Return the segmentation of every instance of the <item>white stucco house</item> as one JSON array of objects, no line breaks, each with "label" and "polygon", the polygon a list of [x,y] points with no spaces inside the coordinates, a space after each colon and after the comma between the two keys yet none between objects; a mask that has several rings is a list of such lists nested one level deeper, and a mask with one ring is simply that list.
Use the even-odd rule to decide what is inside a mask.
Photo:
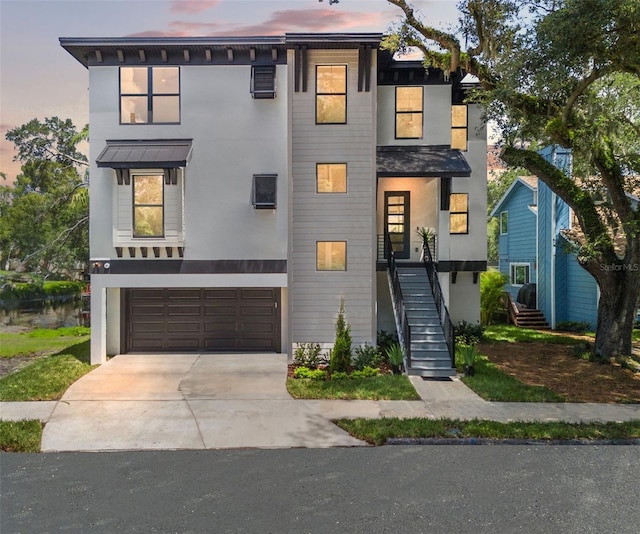
[{"label": "white stucco house", "polygon": [[[402,318],[412,314],[407,295],[389,274],[388,243],[392,243],[395,275],[424,277],[429,296],[412,296],[411,301],[433,300],[416,228],[430,227],[438,234],[431,264],[440,288],[436,296],[439,318],[449,312],[452,321],[479,321],[479,272],[486,269],[486,134],[479,106],[463,103],[467,87],[461,74],[425,69],[420,62],[395,60],[390,53],[379,49],[381,34],[289,34],[273,37],[129,38],[60,38],[61,46],[89,70],[90,116],[91,363],[104,363],[108,354],[156,352],[287,352],[290,356],[297,343],[315,342],[331,345],[341,299],[355,345],[375,344],[377,330],[396,331],[417,359],[417,342],[442,350],[442,330],[423,328],[426,339],[414,339],[419,329]],[[442,375],[447,365],[434,365]]]}]

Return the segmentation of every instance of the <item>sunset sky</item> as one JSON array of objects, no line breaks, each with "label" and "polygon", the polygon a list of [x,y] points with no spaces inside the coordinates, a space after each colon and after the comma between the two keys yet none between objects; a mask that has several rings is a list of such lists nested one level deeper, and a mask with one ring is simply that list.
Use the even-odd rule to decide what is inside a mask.
[{"label": "sunset sky", "polygon": [[[7,130],[25,123],[33,118],[43,119],[52,116],[71,118],[79,128],[88,122],[88,71],[59,46],[58,37],[190,36],[259,35],[283,34],[287,32],[383,32],[400,17],[400,10],[383,0],[344,0],[333,6],[313,0],[0,0],[0,168],[11,183],[19,171],[19,164],[13,163],[13,146],[4,139]],[[441,26],[455,23],[457,0],[413,0],[413,4],[430,23]]]}]

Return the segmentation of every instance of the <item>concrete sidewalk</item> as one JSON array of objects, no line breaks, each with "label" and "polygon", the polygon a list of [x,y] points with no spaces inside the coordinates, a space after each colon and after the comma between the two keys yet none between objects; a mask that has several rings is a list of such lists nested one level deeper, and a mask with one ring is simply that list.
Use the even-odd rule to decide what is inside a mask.
[{"label": "concrete sidewalk", "polygon": [[499,421],[624,421],[640,419],[640,405],[579,404],[569,403],[497,403],[484,401],[458,380],[434,381],[410,377],[422,399],[418,401],[363,401],[293,400],[285,388],[286,354],[237,354],[173,355],[120,355],[75,382],[59,402],[0,403],[0,418],[8,420],[39,419],[46,422],[42,442],[42,451],[82,451],[180,449],[265,448],[360,446],[365,445],[331,423],[334,418],[424,417],[429,418],[489,419]]}]

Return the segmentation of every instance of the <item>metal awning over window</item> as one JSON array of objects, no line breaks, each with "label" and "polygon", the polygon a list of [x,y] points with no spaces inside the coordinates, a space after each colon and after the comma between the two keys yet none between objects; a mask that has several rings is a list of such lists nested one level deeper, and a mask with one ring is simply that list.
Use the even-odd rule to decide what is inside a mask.
[{"label": "metal awning over window", "polygon": [[460,150],[452,149],[447,146],[378,146],[377,151],[377,177],[439,177],[443,178],[458,177],[469,177],[471,173],[471,168]]},{"label": "metal awning over window", "polygon": [[97,166],[116,169],[145,168],[154,168],[173,169],[186,166],[191,156],[192,144],[192,139],[183,139],[181,140],[108,140],[105,147],[96,160]]}]

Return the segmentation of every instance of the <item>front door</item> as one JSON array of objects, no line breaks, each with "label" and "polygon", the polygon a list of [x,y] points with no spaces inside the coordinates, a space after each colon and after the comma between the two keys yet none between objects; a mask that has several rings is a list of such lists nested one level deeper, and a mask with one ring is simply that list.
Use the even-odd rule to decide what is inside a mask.
[{"label": "front door", "polygon": [[399,192],[387,191],[385,195],[384,215],[385,219],[385,235],[389,236],[396,259],[408,259],[410,256],[410,244],[409,235],[410,223],[409,219],[410,207],[410,193],[406,191]]}]

